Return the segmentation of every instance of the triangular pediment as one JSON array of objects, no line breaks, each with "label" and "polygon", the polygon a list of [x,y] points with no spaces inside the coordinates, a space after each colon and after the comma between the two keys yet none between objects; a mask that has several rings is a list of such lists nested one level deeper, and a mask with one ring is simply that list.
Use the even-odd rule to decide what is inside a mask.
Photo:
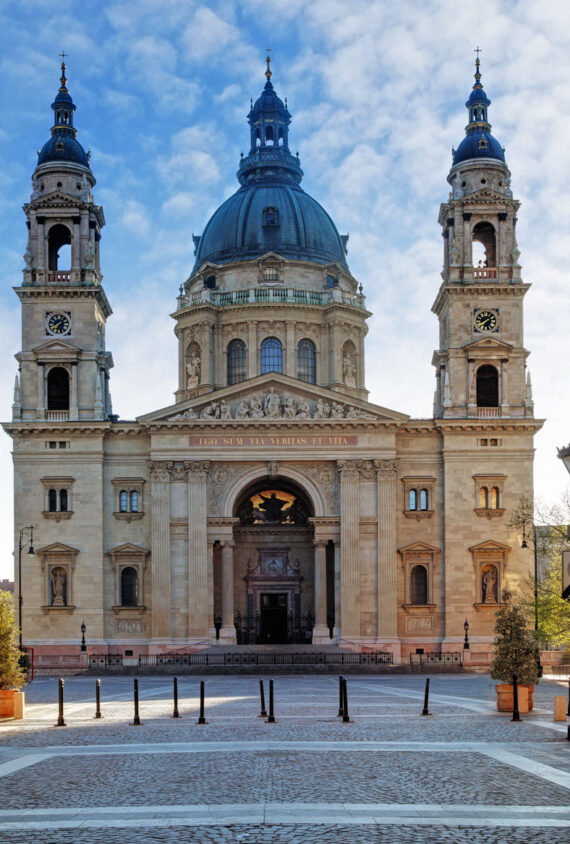
[{"label": "triangular pediment", "polygon": [[80,550],[74,547],[59,542],[55,542],[34,550],[36,554],[58,554],[56,553],[65,554],[79,554]]},{"label": "triangular pediment", "polygon": [[415,542],[403,547],[401,547],[397,550],[402,554],[407,553],[420,553],[422,552],[432,554],[437,553],[438,555],[442,549],[430,545],[421,541],[417,541]]},{"label": "triangular pediment", "polygon": [[82,351],[79,348],[72,344],[57,338],[54,338],[33,348],[32,351],[37,360],[40,362],[77,360]]},{"label": "triangular pediment", "polygon": [[486,352],[484,353],[495,352],[507,353],[513,350],[513,345],[509,343],[491,336],[485,336],[464,344],[463,349],[470,352]]},{"label": "triangular pediment", "polygon": [[285,259],[277,253],[270,251],[258,257],[256,260],[257,263],[263,263],[269,261],[277,262],[281,263],[285,263]]},{"label": "triangular pediment", "polygon": [[487,540],[470,547],[468,548],[469,552],[503,552],[512,550],[510,546],[494,540]]},{"label": "triangular pediment", "polygon": [[150,550],[141,546],[127,542],[106,551],[110,556],[125,555],[130,555],[128,556],[136,555],[140,556],[149,554]]},{"label": "triangular pediment", "polygon": [[36,209],[41,208],[50,208],[56,206],[60,206],[80,208],[85,204],[83,199],[71,196],[60,191],[55,191],[45,195],[40,198],[33,200],[32,204]]},{"label": "triangular pediment", "polygon": [[242,423],[254,421],[292,424],[312,422],[338,422],[371,421],[401,423],[408,421],[409,416],[330,389],[314,385],[277,373],[268,373],[139,417],[138,421],[143,423],[162,422],[183,422],[188,421]]}]

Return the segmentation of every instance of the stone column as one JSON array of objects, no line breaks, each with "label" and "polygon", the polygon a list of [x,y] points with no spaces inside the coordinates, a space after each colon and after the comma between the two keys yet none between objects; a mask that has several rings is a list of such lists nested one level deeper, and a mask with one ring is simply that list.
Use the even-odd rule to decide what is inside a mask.
[{"label": "stone column", "polygon": [[248,378],[253,378],[258,374],[257,351],[257,324],[254,322],[248,322],[248,347],[247,352]]},{"label": "stone column", "polygon": [[152,461],[150,465],[151,479],[151,524],[152,534],[151,543],[152,565],[152,638],[154,643],[167,641],[171,638],[170,621],[171,610],[170,583],[170,476],[172,469],[172,462]]},{"label": "stone column", "polygon": [[46,253],[45,224],[45,217],[36,216],[37,230],[37,253],[35,257],[35,265],[38,270],[47,270]]},{"label": "stone column", "polygon": [[475,387],[474,364],[475,362],[473,358],[468,358],[467,379],[467,393],[468,415],[470,417],[477,417],[476,392]]},{"label": "stone column", "polygon": [[43,363],[38,363],[38,376],[37,389],[38,397],[36,415],[36,419],[44,419],[46,416],[45,410],[47,404],[45,394],[45,367]]},{"label": "stone column", "polygon": [[313,631],[313,645],[326,644],[330,644],[329,631],[327,625],[326,553],[326,541],[317,538],[314,542],[315,549],[314,572],[315,606],[315,625]]},{"label": "stone column", "polygon": [[341,560],[340,543],[335,540],[334,547],[334,577],[335,599],[335,625],[333,631],[333,637],[336,643],[340,639],[341,633]]},{"label": "stone column", "polygon": [[81,267],[80,258],[80,227],[81,217],[73,217],[73,232],[71,248],[72,255],[71,266],[71,270],[77,270]]},{"label": "stone column", "polygon": [[216,631],[214,621],[214,541],[210,540],[208,542],[208,636],[213,643],[216,638]]},{"label": "stone column", "polygon": [[79,368],[78,364],[75,360],[71,366],[70,400],[70,416],[69,414],[70,421],[78,421],[78,398]]},{"label": "stone column", "polygon": [[360,636],[360,582],[359,559],[359,474],[356,461],[338,460],[337,465],[340,477],[341,519],[341,552],[342,556],[341,577],[341,607],[342,615],[341,638],[350,639]]},{"label": "stone column", "polygon": [[234,542],[225,540],[222,544],[222,626],[220,632],[220,639],[229,644],[234,644],[236,640],[236,633],[234,623],[234,563],[233,556]]},{"label": "stone column", "polygon": [[378,497],[378,546],[377,611],[378,615],[377,626],[377,635],[384,642],[398,642],[397,633],[397,557],[396,524],[396,479],[398,467],[397,461],[389,460],[377,460],[373,462],[377,473]]},{"label": "stone column", "polygon": [[501,359],[501,378],[500,382],[501,392],[500,398],[501,410],[501,416],[506,417],[510,415],[508,384],[508,359]]},{"label": "stone column", "polygon": [[209,472],[209,461],[191,461],[186,464],[188,469],[188,637],[208,638],[208,557],[207,534],[207,480]]},{"label": "stone column", "polygon": [[295,324],[288,321],[286,329],[286,347],[285,354],[286,356],[284,373],[292,378],[296,377],[296,356],[295,337]]}]

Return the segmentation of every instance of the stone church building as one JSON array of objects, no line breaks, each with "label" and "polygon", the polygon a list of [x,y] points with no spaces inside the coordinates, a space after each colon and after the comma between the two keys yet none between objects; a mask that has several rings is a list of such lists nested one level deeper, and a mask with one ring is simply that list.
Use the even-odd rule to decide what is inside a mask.
[{"label": "stone church building", "polygon": [[[238,166],[239,189],[217,209],[195,242],[195,263],[181,289],[173,316],[178,347],[178,385],[173,404],[127,422],[112,413],[109,385],[113,359],[105,344],[105,324],[112,312],[101,282],[101,233],[106,219],[92,192],[96,181],[74,125],[75,110],[63,66],[50,137],[40,151],[25,212],[28,232],[23,281],[16,291],[22,306],[22,337],[11,422],[4,425],[14,446],[16,577],[20,529],[33,525],[35,555],[21,554],[23,641],[42,654],[76,652],[84,621],[90,651],[134,655],[187,650],[208,645],[311,643],[388,650],[397,662],[416,649],[460,651],[467,619],[472,651],[487,649],[504,586],[516,589],[531,568],[530,555],[507,525],[508,514],[522,494],[532,495],[533,436],[542,424],[535,420],[523,338],[523,300],[529,286],[522,281],[515,231],[519,204],[512,193],[503,149],[491,133],[478,59],[465,136],[454,153],[448,181],[452,189],[439,210],[444,242],[442,280],[432,310],[439,322],[433,418],[418,419],[369,402],[365,376],[366,303],[362,284],[352,276],[347,260],[347,241],[321,205],[302,189],[302,164],[289,148],[290,112],[273,88],[268,60],[265,87],[248,114],[251,147]],[[70,266],[61,267],[60,253],[70,252]]]}]

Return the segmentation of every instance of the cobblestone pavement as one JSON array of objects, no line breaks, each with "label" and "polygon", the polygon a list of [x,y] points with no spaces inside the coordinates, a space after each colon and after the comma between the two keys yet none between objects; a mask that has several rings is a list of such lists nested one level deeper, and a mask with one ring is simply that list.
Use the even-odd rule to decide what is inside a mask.
[{"label": "cobblestone pavement", "polygon": [[205,677],[207,725],[197,725],[199,677],[178,678],[180,719],[172,719],[172,677],[139,678],[141,726],[133,726],[132,678],[109,677],[101,680],[103,719],[95,720],[94,678],[68,678],[65,682],[65,727],[57,727],[57,679],[37,679],[27,690],[27,716],[25,722],[0,721],[0,842],[8,844],[107,844],[139,842],[244,842],[248,844],[307,842],[428,844],[570,844],[570,742],[566,741],[567,725],[552,722],[553,696],[566,693],[566,682],[542,681],[535,692],[535,711],[516,723],[496,712],[493,684],[485,675],[432,675],[429,717],[421,717],[425,676],[348,676],[350,724],[338,718],[338,679],[330,676],[280,676],[275,679],[275,725],[259,718],[259,680],[249,676]]}]

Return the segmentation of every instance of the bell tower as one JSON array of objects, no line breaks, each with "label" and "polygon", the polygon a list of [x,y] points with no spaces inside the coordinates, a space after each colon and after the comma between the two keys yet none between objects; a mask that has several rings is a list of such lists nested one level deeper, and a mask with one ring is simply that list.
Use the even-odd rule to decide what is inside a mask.
[{"label": "bell tower", "polygon": [[16,356],[20,366],[14,393],[13,420],[34,420],[69,421],[106,419],[112,412],[108,383],[110,370],[113,364],[111,354],[105,350],[105,321],[112,312],[102,286],[99,255],[101,230],[105,223],[102,207],[95,204],[92,194],[95,179],[90,167],[90,156],[78,141],[74,121],[75,106],[67,88],[66,67],[62,61],[60,87],[52,105],[54,120],[50,137],[38,154],[37,165],[33,174],[31,199],[24,207],[28,231],[28,240],[24,259],[23,282],[16,292],[22,304],[22,349]]},{"label": "bell tower", "polygon": [[441,286],[432,309],[439,319],[439,347],[433,357],[437,381],[434,402],[434,417],[439,418],[474,418],[533,417],[533,407],[530,377],[526,369],[527,352],[523,341],[523,299],[530,285],[522,283],[516,234],[516,225],[519,202],[513,198],[510,186],[510,172],[505,161],[504,149],[492,135],[487,112],[490,102],[481,84],[480,61],[477,55],[474,87],[466,103],[468,115],[465,137],[454,154],[448,181],[452,189],[447,202],[440,206],[439,221],[443,229],[444,259]]}]

